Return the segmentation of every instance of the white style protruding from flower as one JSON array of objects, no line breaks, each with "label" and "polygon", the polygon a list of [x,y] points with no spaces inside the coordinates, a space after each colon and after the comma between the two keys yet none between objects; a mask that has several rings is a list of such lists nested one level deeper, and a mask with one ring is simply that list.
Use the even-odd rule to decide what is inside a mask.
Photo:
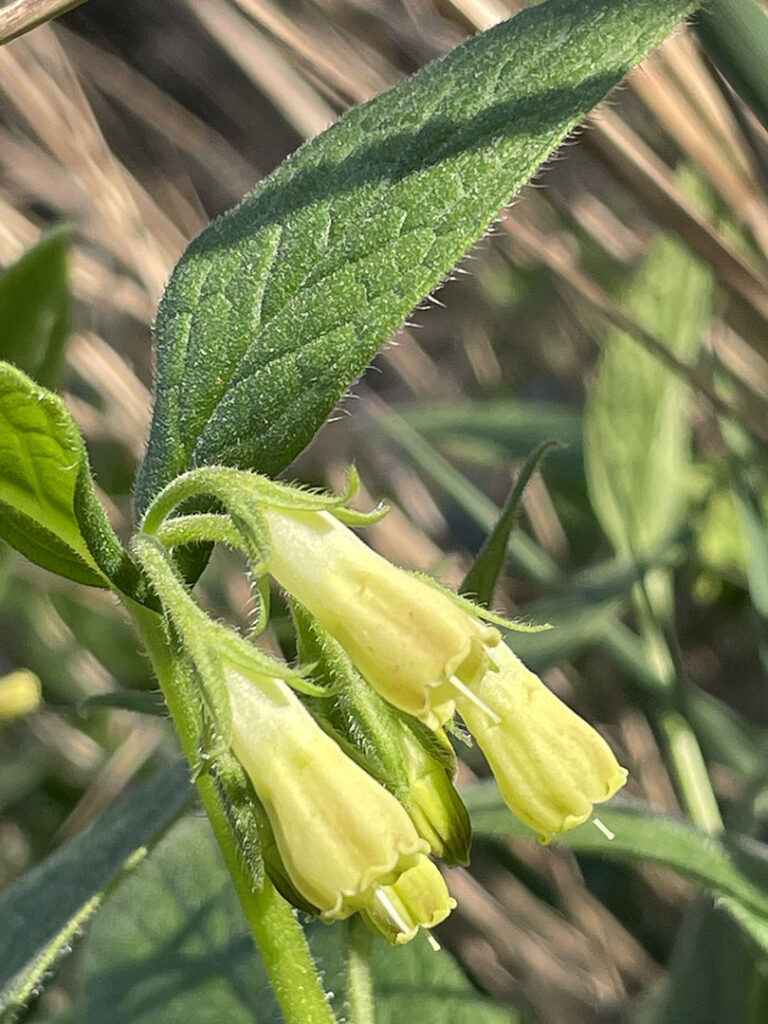
[{"label": "white style protruding from flower", "polygon": [[281,858],[294,885],[327,921],[346,917],[370,904],[382,887],[394,885],[429,849],[399,802],[341,750],[316,722],[284,681],[228,666],[226,674],[232,713],[231,747],[248,774],[269,819]]},{"label": "white style protruding from flower", "polygon": [[438,728],[453,715],[457,694],[470,695],[489,667],[489,653],[500,641],[499,631],[467,613],[446,594],[389,563],[328,512],[301,511],[270,506],[264,509],[272,544],[267,570],[284,587],[338,640],[369,684],[390,703],[434,728]]},{"label": "white style protruding from flower", "polygon": [[458,710],[488,760],[506,804],[518,818],[535,830],[543,842],[592,818],[594,804],[607,800],[624,785],[628,773],[618,763],[609,746],[595,730],[552,693],[534,673],[527,669],[505,644],[494,649],[493,658],[498,670],[489,670],[475,686],[475,695],[495,716],[491,719],[473,700],[457,699]]}]

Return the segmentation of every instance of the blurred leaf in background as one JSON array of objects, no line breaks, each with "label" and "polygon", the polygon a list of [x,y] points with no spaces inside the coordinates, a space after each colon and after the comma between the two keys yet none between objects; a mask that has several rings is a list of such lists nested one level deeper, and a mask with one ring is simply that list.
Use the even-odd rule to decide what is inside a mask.
[{"label": "blurred leaf in background", "polygon": [[[586,407],[584,429],[587,478],[592,505],[617,554],[625,560],[635,560],[672,535],[685,515],[691,452],[691,397],[689,387],[652,352],[645,351],[635,339],[615,329],[607,334]],[[712,271],[675,238],[666,234],[655,239],[638,273],[622,297],[626,309],[683,361],[693,366],[706,339],[713,313],[714,281]],[[683,195],[702,191],[689,173],[678,180]]]},{"label": "blurred leaf in background", "polygon": [[70,328],[70,294],[66,230],[61,228],[51,232],[27,252],[0,276],[0,359],[13,363],[45,387],[56,389],[65,355]]}]

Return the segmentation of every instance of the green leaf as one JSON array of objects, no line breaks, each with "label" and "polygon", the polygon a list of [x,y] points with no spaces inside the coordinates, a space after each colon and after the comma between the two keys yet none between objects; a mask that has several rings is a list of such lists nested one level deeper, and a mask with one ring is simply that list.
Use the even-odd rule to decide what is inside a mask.
[{"label": "green leaf", "polygon": [[692,688],[689,695],[687,714],[707,757],[729,767],[747,781],[752,781],[763,775],[765,762],[764,755],[768,738],[764,729],[712,695]]},{"label": "green leaf", "polygon": [[[687,715],[708,758],[727,766],[737,773],[743,781],[750,782],[763,773],[764,757],[761,752],[768,741],[765,731],[722,701],[692,686],[687,696]],[[612,619],[600,630],[599,643],[603,650],[652,698],[666,702],[668,695],[663,677],[650,664],[646,649],[641,638],[620,621]],[[547,639],[557,630],[541,635]]]},{"label": "green leaf", "polygon": [[708,0],[697,14],[696,29],[708,55],[725,76],[736,91],[751,107],[764,126],[768,128],[768,82],[764,71],[768,62],[768,16],[757,0]]},{"label": "green leaf", "polygon": [[80,473],[89,471],[81,437],[67,409],[58,397],[37,385],[28,377],[8,364],[0,364],[0,500],[2,511],[0,535],[37,564],[77,581],[97,586],[107,585],[82,534],[75,510],[75,495]]},{"label": "green leaf", "polygon": [[[62,535],[49,530],[33,518],[20,512],[11,505],[0,501],[0,537],[33,562],[61,576],[90,586],[105,587],[107,583],[89,557],[79,554],[62,539]],[[4,469],[4,453],[0,450],[0,469]],[[0,417],[4,419],[2,401],[0,397]],[[5,480],[0,480],[0,490],[4,489]]]},{"label": "green leaf", "polygon": [[148,452],[137,489],[140,512],[163,485],[193,464],[226,462],[272,475],[286,466],[308,442],[344,392],[415,305],[430,293],[566,134],[693,7],[689,0],[549,0],[471,39],[400,86],[355,109],[299,151],[242,202],[190,244],[172,276],[155,324],[158,349],[156,406]]},{"label": "green leaf", "polygon": [[[149,1024],[183,1022],[187,1024],[277,1024],[282,1021],[207,821],[186,819],[175,826],[143,865],[117,890],[95,920],[86,941],[81,990],[72,1009],[48,1024]],[[434,953],[425,942],[414,941],[407,948],[391,949],[378,941],[374,948],[373,967],[377,1006],[377,1024],[400,1024],[407,1020],[422,1024],[513,1024],[518,1019],[512,1011],[494,1006],[475,991],[447,953]],[[310,926],[310,943],[341,1016],[345,1002],[340,927]]]},{"label": "green leaf", "polygon": [[559,443],[555,441],[543,441],[529,454],[515,482],[510,491],[493,530],[489,533],[481,549],[476,556],[460,588],[460,592],[472,597],[479,604],[487,607],[491,605],[496,583],[503,567],[511,533],[521,504],[526,486],[548,450]]},{"label": "green leaf", "polygon": [[373,952],[373,975],[376,1004],[376,1024],[402,1024],[407,1020],[422,1024],[519,1024],[520,1018],[515,1009],[495,1005],[475,991],[459,967],[446,952],[435,953],[423,940],[418,938],[406,947],[393,948],[376,941]]},{"label": "green leaf", "polygon": [[764,673],[768,676],[768,491],[764,464],[748,437],[736,424],[722,423],[723,436],[728,449],[733,499],[738,517],[746,571],[751,599],[756,621],[757,642]]},{"label": "green leaf", "polygon": [[[611,841],[591,821],[560,837],[556,841],[577,851],[597,853],[609,858],[660,864],[707,888],[757,941],[766,942],[768,936],[768,847],[746,836],[728,832],[715,836],[684,821],[663,816],[644,809],[620,805],[619,800],[599,808],[599,818],[615,836]],[[515,818],[504,805],[494,784],[482,784],[462,793],[469,809],[475,834],[501,838],[533,836],[532,832]]]},{"label": "green leaf", "polygon": [[537,634],[509,633],[506,637],[507,643],[526,664],[539,674],[568,658],[572,658],[600,642],[626,604],[632,588],[651,565],[664,564],[664,550],[659,548],[656,553],[644,563],[628,567],[613,560],[597,564],[565,581],[546,597],[525,606],[524,615],[526,621],[551,624],[553,629]]},{"label": "green leaf", "polygon": [[[683,513],[690,445],[686,385],[672,371],[623,332],[612,329],[606,340],[598,372],[587,402],[585,421],[585,451],[588,487],[593,507],[617,553],[628,559],[645,552],[676,529]],[[625,295],[626,308],[659,337],[677,357],[691,362],[700,345],[710,318],[713,293],[713,275],[675,238],[662,236],[656,240],[642,268]]]},{"label": "green leaf", "polygon": [[732,917],[760,949],[764,953],[768,952],[768,917],[763,913],[757,913],[750,907],[746,906],[736,898],[724,896],[718,900],[718,906]]},{"label": "green leaf", "polygon": [[84,951],[82,990],[72,1009],[56,1022],[84,1024],[156,1024],[160,1021],[202,1024],[225,1021],[229,1024],[280,1024],[282,1019],[268,985],[266,973],[258,959],[218,847],[205,820],[186,819],[178,823],[140,868],[115,891],[89,931]]},{"label": "green leaf", "polygon": [[176,765],[161,772],[134,791],[86,831],[61,848],[19,881],[0,901],[0,1009],[0,1014],[12,1008],[23,1006],[39,987],[58,959],[70,949],[73,940],[104,899],[105,893],[117,877],[137,864],[146,855],[146,848],[190,800],[193,795],[186,766]]},{"label": "green leaf", "polygon": [[0,276],[0,358],[13,363],[43,385],[52,388],[56,386],[69,332],[69,295],[66,232],[60,229],[51,232]]},{"label": "green leaf", "polygon": [[[403,418],[390,411],[387,415],[376,419],[376,425],[402,447],[425,477],[440,489],[475,523],[488,533],[493,530],[501,511],[498,506],[450,463]],[[558,565],[533,541],[516,526],[508,538],[507,554],[513,564],[536,582],[550,584],[557,580],[559,573]]]},{"label": "green leaf", "polygon": [[676,940],[667,987],[663,1000],[652,1019],[655,1024],[688,1024],[694,1020],[697,1024],[747,1024],[751,1019],[749,1012],[751,991],[755,980],[755,965],[748,940],[739,930],[738,925],[720,908],[712,905],[711,901],[699,899],[688,910]]},{"label": "green leaf", "polygon": [[126,592],[141,595],[139,576],[116,536],[94,491],[86,450],[78,429],[61,399],[7,363],[0,363],[0,536],[36,564],[81,583],[103,587],[110,581]]},{"label": "green leaf", "polygon": [[560,464],[566,460],[580,462],[580,450],[582,439],[582,416],[562,405],[505,397],[494,399],[472,400],[459,400],[452,402],[409,403],[401,414],[404,420],[430,442],[437,443],[444,441],[455,442],[472,440],[484,445],[508,461],[522,459],[535,447],[547,438],[557,439],[564,447],[548,456],[548,466]]},{"label": "green leaf", "polygon": [[546,479],[549,492],[577,559],[581,550],[592,550],[600,527],[588,502],[582,445],[582,415],[563,406],[506,396],[506,397],[452,402],[409,403],[398,407],[398,413],[410,428],[445,455],[460,464],[471,477],[473,468],[500,470],[519,460],[524,460],[532,449],[549,439],[557,440],[559,447],[547,454]]},{"label": "green leaf", "polygon": [[82,701],[79,706],[81,713],[87,714],[95,709],[106,708],[116,708],[155,717],[167,717],[167,708],[162,695],[158,692],[122,690],[119,691],[93,695]]}]

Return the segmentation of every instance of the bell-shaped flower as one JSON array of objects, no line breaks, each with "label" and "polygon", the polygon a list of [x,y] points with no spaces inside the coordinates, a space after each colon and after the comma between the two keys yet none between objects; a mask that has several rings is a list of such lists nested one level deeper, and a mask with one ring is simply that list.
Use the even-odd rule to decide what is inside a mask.
[{"label": "bell-shaped flower", "polygon": [[326,921],[343,918],[369,904],[383,886],[393,885],[429,849],[399,802],[341,750],[318,725],[285,681],[229,664],[225,670],[231,713],[231,748],[246,771],[268,817],[282,862],[294,886]]},{"label": "bell-shaped flower", "polygon": [[445,919],[456,905],[437,867],[423,855],[414,866],[402,874],[396,882],[391,885],[381,887],[361,913],[367,924],[381,935],[392,945],[402,945],[410,941],[423,929],[427,932]]},{"label": "bell-shaped flower", "polygon": [[329,512],[290,509],[269,505],[263,509],[271,541],[266,568],[279,584],[295,597],[342,646],[369,684],[391,704],[418,718],[431,728],[437,728],[453,715],[456,695],[482,679],[489,665],[489,652],[500,641],[499,632],[455,603],[447,593],[396,567],[372,550]]},{"label": "bell-shaped flower", "polygon": [[597,732],[550,691],[538,677],[524,666],[508,647],[502,644],[495,649],[493,656],[497,670],[491,668],[473,688],[472,696],[457,699],[457,708],[487,758],[506,804],[519,819],[536,831],[542,842],[573,828],[592,817],[594,804],[607,800],[625,783],[627,772],[618,763],[609,746]]}]

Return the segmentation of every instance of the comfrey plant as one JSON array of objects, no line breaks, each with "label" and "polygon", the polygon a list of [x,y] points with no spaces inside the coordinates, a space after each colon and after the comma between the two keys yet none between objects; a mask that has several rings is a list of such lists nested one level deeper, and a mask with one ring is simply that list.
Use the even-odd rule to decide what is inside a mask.
[{"label": "comfrey plant", "polygon": [[[454,783],[456,760],[447,735],[458,715],[486,756],[507,806],[545,842],[583,822],[624,783],[625,773],[600,735],[555,697],[514,655],[516,624],[380,558],[353,531],[373,518],[348,508],[352,491],[337,498],[275,483],[387,338],[447,274],[568,132],[694,5],[685,0],[547,0],[459,47],[404,84],[353,111],[301,150],[191,244],[173,273],[157,314],[155,404],[147,452],[136,481],[136,530],[127,549],[114,533],[94,487],[82,438],[52,384],[46,360],[0,365],[0,492],[2,536],[35,563],[79,583],[111,589],[128,611],[150,655],[210,823],[288,1024],[331,1022],[332,1012],[293,907],[329,922],[350,918],[350,935],[361,922],[397,946],[444,921],[454,904],[435,862],[468,863],[470,822]],[[248,638],[205,614],[192,592],[212,543],[243,550],[259,604],[259,620]],[[270,579],[288,595],[298,641],[296,666],[264,653],[255,641],[268,620]],[[27,1001],[82,920],[74,915],[53,953],[13,965],[13,1006]],[[358,978],[364,944],[350,958]]]}]

